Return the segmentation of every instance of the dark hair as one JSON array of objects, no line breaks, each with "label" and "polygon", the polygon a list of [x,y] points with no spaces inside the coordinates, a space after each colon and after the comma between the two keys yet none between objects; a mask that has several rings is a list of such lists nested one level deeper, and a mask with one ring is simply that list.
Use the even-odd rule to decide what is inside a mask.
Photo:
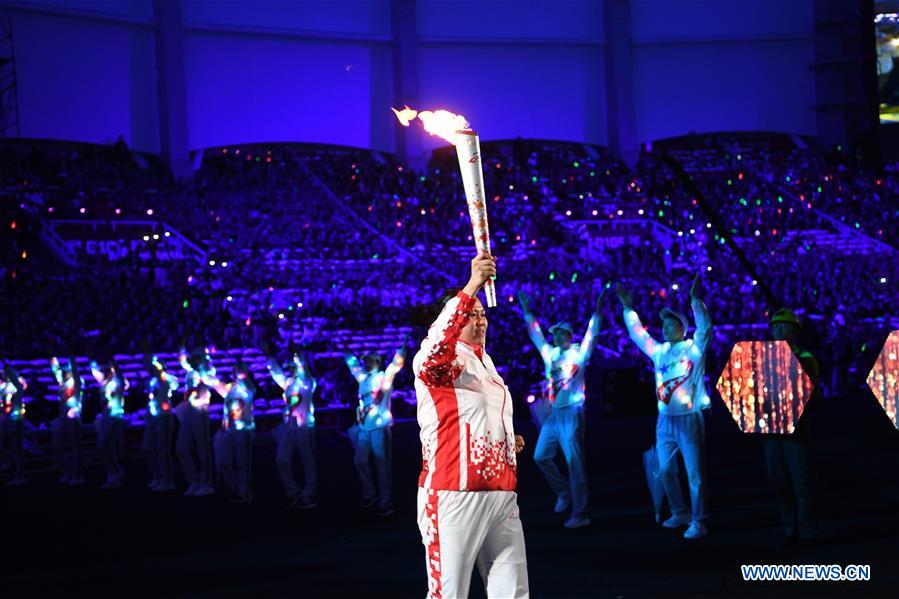
[{"label": "dark hair", "polygon": [[409,321],[412,325],[428,328],[436,319],[442,311],[446,304],[453,298],[457,296],[462,289],[461,287],[449,287],[444,289],[440,297],[435,301],[416,305],[411,308]]},{"label": "dark hair", "polygon": [[459,292],[463,289],[459,287],[449,287],[444,290],[438,303],[440,310],[453,298],[457,296]]}]

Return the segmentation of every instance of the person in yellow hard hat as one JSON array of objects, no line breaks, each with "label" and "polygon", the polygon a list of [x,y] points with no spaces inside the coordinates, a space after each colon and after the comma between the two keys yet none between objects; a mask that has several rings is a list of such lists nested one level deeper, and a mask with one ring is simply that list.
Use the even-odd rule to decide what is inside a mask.
[{"label": "person in yellow hard hat", "polygon": [[[816,538],[817,530],[811,481],[811,470],[809,457],[810,433],[807,417],[798,423],[795,433],[787,435],[764,435],[763,445],[769,479],[773,487],[785,530],[785,545],[808,544]],[[782,308],[772,315],[769,324],[772,337],[776,340],[787,341],[802,367],[816,387],[811,400],[818,394],[817,388],[820,372],[816,358],[797,343],[802,327],[801,321],[792,309]]]}]

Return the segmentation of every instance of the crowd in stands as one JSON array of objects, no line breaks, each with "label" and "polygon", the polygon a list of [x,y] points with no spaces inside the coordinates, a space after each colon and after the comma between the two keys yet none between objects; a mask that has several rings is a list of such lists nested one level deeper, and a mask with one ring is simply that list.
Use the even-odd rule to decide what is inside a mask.
[{"label": "crowd in stands", "polygon": [[[404,326],[426,324],[421,309],[453,284],[461,284],[473,251],[472,233],[455,155],[439,150],[426,172],[414,172],[385,155],[361,150],[280,144],[208,149],[191,183],[176,183],[161,175],[152,162],[117,144],[108,148],[44,142],[2,146],[4,240],[0,355],[33,359],[60,353],[88,356],[137,354],[144,346],[170,353],[182,346],[253,347],[299,341],[320,360],[319,369],[339,369],[340,343],[389,330],[398,343]],[[493,252],[499,257],[498,308],[490,311],[489,350],[503,373],[516,372],[517,391],[530,392],[541,378],[541,362],[526,336],[516,293],[526,291],[544,328],[563,319],[584,330],[602,284],[623,280],[634,289],[635,307],[655,331],[658,311],[667,304],[689,313],[688,289],[694,274],[701,274],[715,329],[708,372],[715,373],[735,340],[768,336],[762,324],[781,305],[796,309],[806,322],[806,341],[834,375],[824,383],[833,394],[861,380],[864,357],[873,358],[898,315],[896,165],[876,174],[839,166],[797,143],[713,138],[647,150],[634,170],[597,147],[581,144],[522,141],[482,143]],[[133,253],[113,261],[79,256],[78,264],[61,265],[40,252],[39,230],[57,219],[142,220],[163,223],[196,245],[197,253],[178,261]],[[604,323],[597,356],[620,358],[646,369],[625,331],[618,306],[610,297],[603,309]],[[826,217],[848,226],[867,251],[817,242],[804,233],[824,229],[841,234]],[[324,394],[344,392],[340,376],[322,386]],[[396,388],[412,383],[404,371]]]}]

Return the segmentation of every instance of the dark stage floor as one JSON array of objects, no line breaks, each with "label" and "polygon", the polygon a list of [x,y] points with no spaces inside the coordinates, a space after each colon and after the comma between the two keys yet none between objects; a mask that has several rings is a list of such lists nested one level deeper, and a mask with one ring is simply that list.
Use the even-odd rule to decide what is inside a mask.
[{"label": "dark stage floor", "polygon": [[[780,550],[781,529],[765,473],[759,440],[741,437],[726,414],[713,413],[709,421],[710,537],[691,543],[653,523],[640,454],[651,443],[654,418],[602,418],[591,412],[588,437],[592,527],[572,532],[561,527],[563,518],[551,513],[553,498],[532,461],[535,433],[525,421],[519,425],[530,446],[520,458],[520,505],[526,535],[532,596],[540,598],[591,597],[895,596],[899,584],[899,436],[870,397],[860,393],[858,398],[830,402],[820,412],[815,455],[822,536],[817,546]],[[34,472],[27,487],[0,490],[3,501],[2,597],[34,597],[86,592],[130,596],[423,597],[426,587],[423,551],[415,522],[416,481],[420,460],[416,425],[406,423],[396,426],[394,440],[396,516],[383,520],[358,507],[358,487],[346,438],[320,430],[317,445],[321,482],[319,509],[310,512],[286,511],[273,460],[274,448],[268,435],[258,435],[254,464],[254,503],[241,505],[227,503],[221,497],[191,498],[146,492],[147,473],[132,447],[123,490],[103,492],[95,488],[101,477],[100,466],[89,468],[91,485],[79,488],[58,487],[56,472]],[[870,564],[871,582],[743,583],[740,564]],[[474,582],[472,597],[484,596],[480,582]]]}]

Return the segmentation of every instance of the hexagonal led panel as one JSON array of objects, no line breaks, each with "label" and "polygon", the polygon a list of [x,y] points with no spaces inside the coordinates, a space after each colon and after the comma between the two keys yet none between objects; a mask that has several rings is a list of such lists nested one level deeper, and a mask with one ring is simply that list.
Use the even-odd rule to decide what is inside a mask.
[{"label": "hexagonal led panel", "polygon": [[748,433],[788,434],[793,432],[807,402],[811,396],[814,385],[785,341],[744,341],[735,345],[716,386],[730,413],[742,431]]},{"label": "hexagonal led panel", "polygon": [[867,383],[887,415],[896,427],[899,428],[899,421],[897,421],[897,403],[899,403],[899,329],[890,333],[874,365],[867,378]]}]

